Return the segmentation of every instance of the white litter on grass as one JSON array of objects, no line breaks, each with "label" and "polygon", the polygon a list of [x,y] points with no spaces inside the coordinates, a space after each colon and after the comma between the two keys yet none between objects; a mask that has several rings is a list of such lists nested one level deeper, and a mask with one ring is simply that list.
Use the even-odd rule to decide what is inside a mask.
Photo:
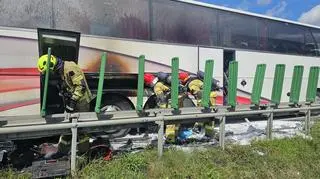
[{"label": "white litter on grass", "polygon": [[[225,125],[225,139],[226,143],[229,143],[243,145],[249,145],[252,140],[263,140],[267,139],[266,135],[267,121],[252,121],[246,120],[246,122],[240,123],[233,123]],[[308,139],[312,138],[303,134],[303,122],[299,121],[275,120],[273,122],[273,127],[272,138],[288,138],[293,137],[298,135]],[[200,142],[188,144],[180,145],[165,144],[163,148],[174,148],[179,149],[186,152],[190,152],[194,150],[203,150],[209,147],[218,146],[219,142],[217,140],[215,140],[219,138],[213,139],[209,142]],[[151,145],[157,148],[157,134],[156,133],[152,134],[148,134],[148,138],[141,140],[133,141],[131,148],[134,149],[141,148],[145,148]],[[127,135],[123,141],[119,142],[112,142],[113,149],[117,150],[122,146],[126,144],[129,139],[138,138],[143,138],[144,135]],[[218,135],[219,133],[219,126],[214,128]],[[263,153],[257,152],[260,155],[264,155]],[[165,143],[165,138],[163,138],[163,143]]]},{"label": "white litter on grass", "polygon": [[[231,143],[235,143],[241,145],[248,145],[253,140],[266,139],[266,133],[267,121],[248,121],[244,123],[226,124],[225,127],[226,134],[227,134],[225,138],[226,142]],[[272,137],[275,138],[280,138],[291,137],[295,136],[300,133],[301,135],[302,127],[302,123],[299,121],[290,121],[274,120],[273,123],[273,128]],[[218,132],[219,132],[219,126],[214,129]]]}]

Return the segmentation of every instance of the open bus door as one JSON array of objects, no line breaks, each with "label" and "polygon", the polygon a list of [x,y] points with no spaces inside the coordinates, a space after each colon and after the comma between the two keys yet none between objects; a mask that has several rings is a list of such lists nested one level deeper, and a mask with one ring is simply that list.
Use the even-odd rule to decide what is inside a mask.
[{"label": "open bus door", "polygon": [[223,104],[226,105],[227,105],[228,85],[228,78],[229,64],[230,62],[235,60],[235,51],[233,50],[224,50],[223,53],[223,84],[223,92],[224,90],[223,99]]},{"label": "open bus door", "polygon": [[[51,54],[62,59],[62,60],[73,61],[78,64],[79,49],[80,41],[80,33],[78,32],[65,31],[61,30],[49,29],[37,28],[38,38],[38,43],[39,57],[47,53],[49,46],[51,49]],[[60,76],[54,74],[50,74],[48,87],[47,104],[47,114],[59,113],[63,113],[64,111],[63,99],[59,96],[59,92],[57,86]],[[41,103],[41,107],[42,105],[43,91],[44,87],[44,83],[45,75],[40,75]]]}]

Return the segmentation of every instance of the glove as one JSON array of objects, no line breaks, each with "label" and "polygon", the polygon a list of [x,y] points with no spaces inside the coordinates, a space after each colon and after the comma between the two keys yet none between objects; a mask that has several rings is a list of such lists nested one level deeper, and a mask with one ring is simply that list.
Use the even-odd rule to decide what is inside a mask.
[{"label": "glove", "polygon": [[66,112],[71,113],[73,113],[75,109],[76,105],[76,101],[72,99],[70,99],[68,104],[66,106],[66,110],[65,108]]},{"label": "glove", "polygon": [[59,91],[59,96],[64,97],[66,99],[70,99],[72,96],[73,95],[69,92],[63,91]]},{"label": "glove", "polygon": [[69,92],[64,92],[63,95],[65,98],[70,99],[72,98],[72,94]]}]

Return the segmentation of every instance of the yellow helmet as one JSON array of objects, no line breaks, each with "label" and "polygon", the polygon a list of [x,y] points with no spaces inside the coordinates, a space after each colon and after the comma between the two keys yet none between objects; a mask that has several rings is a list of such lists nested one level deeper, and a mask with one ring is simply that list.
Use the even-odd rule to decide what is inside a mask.
[{"label": "yellow helmet", "polygon": [[[42,55],[38,60],[37,66],[39,71],[40,72],[42,73],[46,71],[47,66],[47,62],[46,64],[48,57],[48,55],[46,54],[44,55]],[[55,56],[51,55],[51,57],[49,67],[52,71],[53,70],[57,63],[57,60]]]}]

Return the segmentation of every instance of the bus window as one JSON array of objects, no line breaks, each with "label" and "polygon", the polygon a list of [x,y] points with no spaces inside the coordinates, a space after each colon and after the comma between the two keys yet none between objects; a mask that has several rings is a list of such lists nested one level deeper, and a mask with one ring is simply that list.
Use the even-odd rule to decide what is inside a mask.
[{"label": "bus window", "polygon": [[163,41],[177,43],[199,45],[217,45],[217,33],[216,10],[175,1],[161,0],[153,1],[151,6],[152,12],[152,40],[159,41]]},{"label": "bus window", "polygon": [[282,22],[270,21],[268,21],[268,40],[269,46],[268,44],[269,49],[267,50],[286,54],[304,55],[308,54],[305,44],[313,43],[310,32],[307,28],[305,28],[295,25]]},{"label": "bus window", "polygon": [[39,27],[44,28],[51,28],[53,24],[52,23],[52,16],[51,18],[52,12],[51,13],[52,5],[52,1],[30,0],[10,0],[8,1],[0,1],[0,26],[16,27],[23,28],[30,28],[35,29]]},{"label": "bus window", "polygon": [[320,30],[314,30],[316,29],[312,30],[312,34],[316,42],[314,45],[314,50],[318,57],[319,55],[320,57]]},{"label": "bus window", "polygon": [[79,31],[83,34],[87,34],[108,36],[124,38],[149,40],[149,5],[148,0],[133,0],[129,1],[113,0],[80,1],[82,3],[73,3],[75,1],[53,0],[54,28],[66,30]]},{"label": "bus window", "polygon": [[219,26],[220,44],[221,46],[237,48],[252,49],[257,49],[257,18],[239,14],[223,11],[219,11],[218,15],[219,19]]}]

